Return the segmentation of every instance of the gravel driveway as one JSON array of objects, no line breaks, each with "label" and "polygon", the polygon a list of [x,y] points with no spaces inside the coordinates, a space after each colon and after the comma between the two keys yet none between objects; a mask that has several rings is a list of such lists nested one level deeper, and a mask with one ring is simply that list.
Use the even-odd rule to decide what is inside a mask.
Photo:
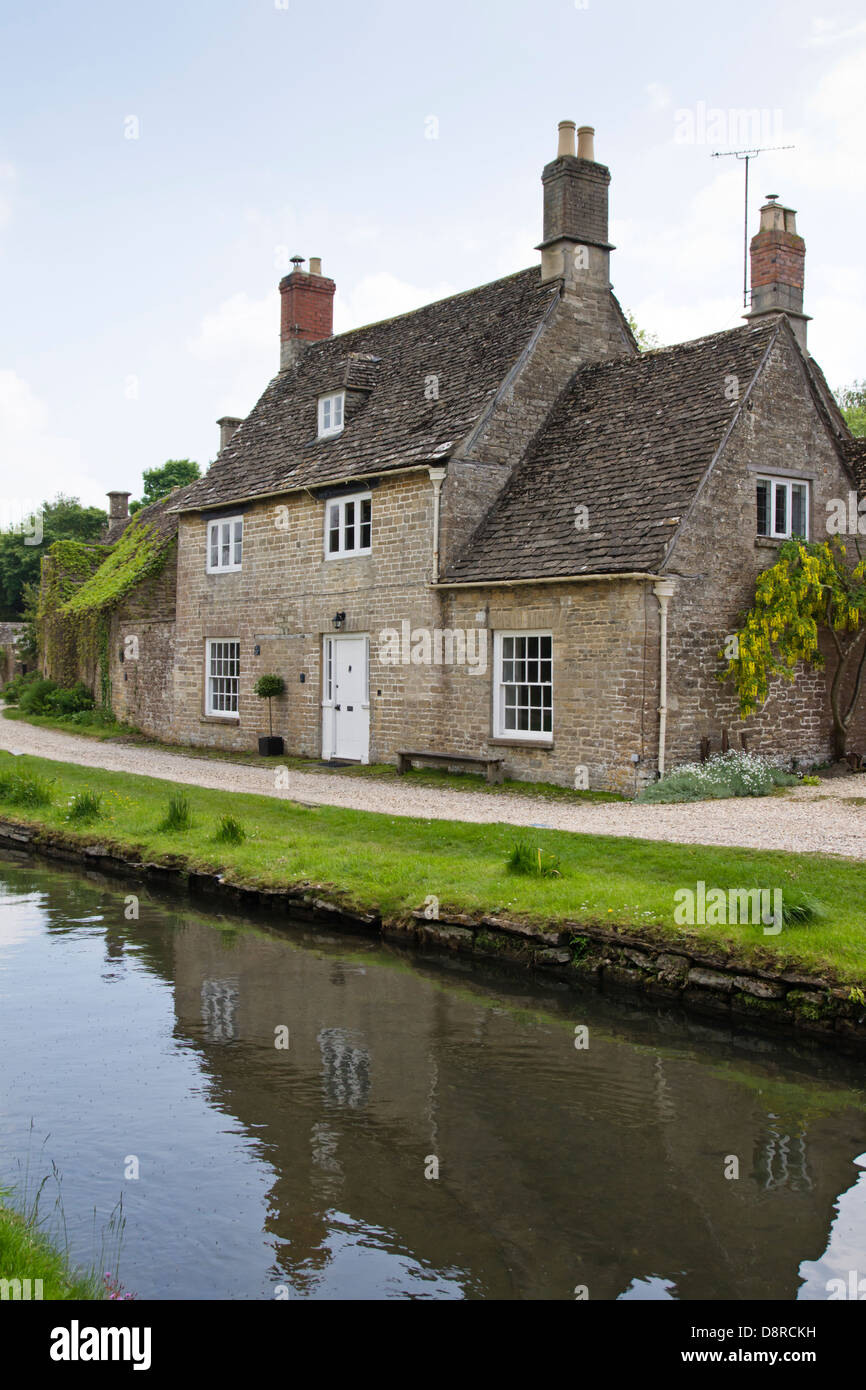
[{"label": "gravel driveway", "polygon": [[141,746],[109,743],[0,718],[0,749],[219,790],[255,793],[287,799],[419,818],[490,822],[675,842],[828,853],[866,860],[866,782],[864,775],[826,781],[819,788],[798,787],[783,797],[747,798],[682,805],[637,805],[630,803],[569,804],[522,796],[468,792],[289,770],[287,788],[276,790],[274,770],[189,756]]}]

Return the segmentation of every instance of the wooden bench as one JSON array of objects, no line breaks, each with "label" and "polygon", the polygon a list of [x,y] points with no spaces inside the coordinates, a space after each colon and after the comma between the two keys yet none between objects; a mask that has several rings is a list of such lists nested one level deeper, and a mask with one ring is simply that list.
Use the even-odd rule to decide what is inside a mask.
[{"label": "wooden bench", "polygon": [[398,751],[397,756],[397,772],[402,775],[410,770],[414,761],[420,761],[442,765],[463,765],[474,768],[484,768],[486,772],[486,779],[489,784],[502,783],[503,777],[502,758],[485,756],[479,757],[430,751],[419,751]]}]

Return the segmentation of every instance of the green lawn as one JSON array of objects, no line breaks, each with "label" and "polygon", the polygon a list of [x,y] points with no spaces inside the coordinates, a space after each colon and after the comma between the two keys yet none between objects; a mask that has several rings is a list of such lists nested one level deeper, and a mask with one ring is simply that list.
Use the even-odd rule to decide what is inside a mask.
[{"label": "green lawn", "polygon": [[[281,799],[185,786],[192,812],[192,825],[186,832],[159,831],[173,785],[164,781],[23,756],[0,754],[0,775],[23,769],[51,779],[52,805],[36,808],[0,803],[0,815],[58,830],[80,843],[115,844],[153,861],[179,857],[191,868],[224,872],[231,880],[266,887],[305,881],[331,888],[328,896],[398,919],[423,906],[428,895],[439,898],[440,912],[505,913],[536,921],[615,924],[651,939],[730,946],[745,960],[802,964],[852,981],[866,980],[866,921],[863,910],[866,865],[836,857],[686,845],[543,830],[522,831],[511,826],[414,819],[327,807],[311,808]],[[699,879],[709,887],[805,889],[824,906],[824,918],[807,924],[786,925],[779,936],[765,936],[760,925],[680,927],[674,923],[675,890],[694,887]],[[517,839],[526,838],[559,861],[562,877],[542,879],[512,875],[504,865]],[[64,819],[69,798],[84,789],[101,793],[103,816],[87,828],[72,826]],[[214,838],[219,819],[229,811],[243,823],[247,837],[240,845],[220,844]]]},{"label": "green lawn", "polygon": [[[103,1298],[103,1287],[95,1275],[72,1271],[63,1253],[54,1246],[33,1220],[10,1207],[0,1203],[0,1280],[30,1280],[30,1298],[34,1299],[38,1290],[32,1281],[42,1280],[41,1296],[43,1300],[98,1300]],[[15,1296],[8,1289],[7,1297]]]},{"label": "green lawn", "polygon": [[133,744],[191,757],[272,768],[277,764],[298,771],[395,782],[465,791],[474,791],[489,795],[515,794],[567,802],[618,802],[627,799],[618,794],[591,790],[580,791],[550,784],[504,779],[501,784],[488,785],[482,774],[454,773],[431,767],[414,769],[400,777],[394,764],[353,764],[343,767],[332,766],[318,759],[288,756],[261,757],[256,750],[240,751],[166,743],[153,739],[130,726],[115,721],[105,724],[76,724],[64,717],[27,715],[14,706],[7,706],[2,713],[6,719],[54,729],[69,734]]}]

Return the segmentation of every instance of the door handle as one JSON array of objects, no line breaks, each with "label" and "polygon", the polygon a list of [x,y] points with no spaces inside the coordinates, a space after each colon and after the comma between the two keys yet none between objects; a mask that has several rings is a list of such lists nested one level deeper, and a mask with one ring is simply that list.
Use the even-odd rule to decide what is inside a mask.
[{"label": "door handle", "polygon": [[336,703],[334,707],[336,711],[340,711],[341,709],[341,705]]}]

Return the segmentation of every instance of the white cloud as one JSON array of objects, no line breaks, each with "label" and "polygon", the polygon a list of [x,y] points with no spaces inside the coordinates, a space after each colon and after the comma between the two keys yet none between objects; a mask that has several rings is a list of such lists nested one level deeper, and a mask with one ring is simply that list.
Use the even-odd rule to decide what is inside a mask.
[{"label": "white cloud", "polygon": [[862,164],[863,129],[866,124],[866,46],[860,46],[826,70],[805,103],[806,129],[795,136],[799,173],[817,188],[835,188],[839,193],[848,189],[853,179],[858,179]]},{"label": "white cloud", "polygon": [[673,345],[734,327],[741,323],[742,307],[733,296],[715,298],[710,296],[678,302],[675,295],[661,290],[638,298],[635,303],[624,306],[632,314],[640,328],[658,337],[663,345]]},{"label": "white cloud", "polygon": [[218,374],[219,390],[217,409],[220,414],[246,416],[279,367],[279,298],[273,291],[259,300],[242,291],[226,298],[214,311],[204,316],[196,336],[188,341],[187,346],[191,354],[200,361],[207,364]]},{"label": "white cloud", "polygon": [[721,168],[714,178],[697,192],[679,214],[674,226],[655,219],[613,219],[610,239],[632,263],[649,265],[655,272],[656,281],[668,286],[674,294],[685,289],[692,303],[695,289],[700,292],[708,282],[717,284],[721,277],[730,277],[732,295],[741,276],[742,260],[742,166]]},{"label": "white cloud", "polygon": [[14,189],[17,176],[17,172],[14,165],[7,161],[0,161],[0,228],[8,224],[11,218]]},{"label": "white cloud", "polygon": [[79,497],[87,504],[105,506],[104,487],[82,464],[80,441],[53,432],[49,409],[25,380],[12,370],[0,368],[0,470],[4,479],[3,524],[16,519],[19,512],[61,492]]},{"label": "white cloud", "polygon": [[866,20],[845,27],[845,21],[836,18],[828,19],[816,16],[812,20],[809,34],[805,36],[801,42],[801,47],[825,47],[840,42],[849,40],[866,34]]},{"label": "white cloud", "polygon": [[[279,367],[279,297],[272,291],[259,300],[239,291],[225,300],[213,311],[205,315],[195,336],[188,340],[187,349],[196,359],[209,365],[218,377],[217,410],[221,413],[246,416]],[[401,314],[454,293],[454,287],[443,281],[426,289],[401,280],[386,271],[364,276],[352,289],[335,294],[334,330],[340,333]]]},{"label": "white cloud", "polygon": [[259,352],[276,339],[278,330],[278,301],[276,295],[270,293],[262,299],[254,299],[244,292],[239,292],[222,302],[216,310],[205,315],[197,335],[188,342],[189,351],[201,361],[239,361],[251,352]]},{"label": "white cloud", "polygon": [[672,103],[672,97],[670,89],[662,83],[652,82],[647,84],[645,89],[650,100],[650,110],[656,112],[668,108]]},{"label": "white cloud", "polygon": [[335,332],[342,332],[402,314],[455,293],[454,286],[445,281],[425,288],[401,280],[392,274],[384,271],[367,274],[351,289],[342,293],[338,287],[335,304]]},{"label": "white cloud", "polygon": [[[834,384],[862,374],[861,322],[866,291],[866,278],[857,266],[845,264],[858,246],[856,231],[866,214],[858,173],[862,165],[862,132],[866,125],[866,46],[860,45],[842,55],[833,52],[803,99],[803,128],[785,130],[785,137],[797,147],[771,167],[772,156],[763,154],[751,173],[763,179],[772,167],[789,170],[800,212],[799,223],[807,242],[805,309],[814,319],[809,329],[809,344]],[[715,161],[716,174],[680,209],[673,223],[651,205],[642,218],[615,221],[610,235],[625,263],[635,267],[638,290],[627,299],[640,325],[670,344],[737,325],[741,314],[743,165],[736,161]],[[750,236],[758,229],[753,196],[750,200]],[[843,221],[852,231],[843,238],[835,233]],[[784,204],[786,187],[773,177]],[[753,189],[771,186],[752,182]]]}]

